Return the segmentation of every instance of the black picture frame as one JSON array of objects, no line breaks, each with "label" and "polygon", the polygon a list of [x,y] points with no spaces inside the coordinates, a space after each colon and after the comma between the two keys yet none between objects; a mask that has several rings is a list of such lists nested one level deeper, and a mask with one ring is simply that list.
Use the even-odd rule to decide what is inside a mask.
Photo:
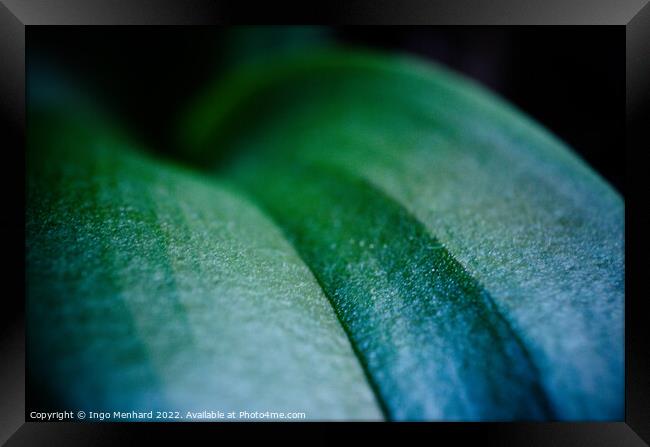
[{"label": "black picture frame", "polygon": [[[4,293],[0,342],[0,441],[9,445],[113,445],[163,430],[184,436],[197,429],[195,424],[38,423],[25,421],[24,232],[25,59],[25,34],[28,27],[46,25],[206,25],[276,23],[364,24],[475,25],[605,25],[625,28],[626,36],[626,243],[626,269],[626,409],[624,422],[592,423],[479,423],[361,424],[360,431],[376,435],[413,433],[428,436],[453,437],[456,442],[471,439],[497,445],[644,445],[650,438],[649,356],[642,303],[645,298],[640,280],[644,248],[637,237],[649,221],[643,206],[646,188],[633,188],[630,184],[634,169],[643,169],[632,161],[635,153],[650,146],[646,133],[650,108],[650,7],[647,0],[620,0],[616,2],[601,0],[494,0],[489,2],[477,0],[403,0],[399,2],[363,0],[335,1],[286,6],[276,3],[265,6],[244,1],[227,3],[210,0],[169,1],[165,0],[62,0],[54,1],[24,0],[2,0],[0,8],[0,105],[5,167],[2,177],[5,205],[1,220],[5,266],[2,270]],[[313,439],[320,442],[333,441],[360,428],[355,424],[266,424],[254,424],[257,431],[271,435],[284,433],[287,427],[314,430]],[[218,431],[252,432],[250,424],[219,424]],[[215,424],[200,424],[200,430],[212,429]]]}]

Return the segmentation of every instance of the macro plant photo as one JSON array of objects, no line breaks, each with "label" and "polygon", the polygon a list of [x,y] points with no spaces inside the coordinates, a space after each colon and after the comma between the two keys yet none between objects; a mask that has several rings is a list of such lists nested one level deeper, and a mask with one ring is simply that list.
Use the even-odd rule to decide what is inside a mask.
[{"label": "macro plant photo", "polygon": [[27,138],[26,171],[27,409],[32,418],[116,421],[603,421],[624,419],[624,192],[616,151],[622,121],[610,118],[621,87],[607,51],[610,35],[577,37],[579,30],[543,31],[419,28],[224,27],[157,31],[150,28],[98,30],[70,27],[63,30],[37,29],[27,34]]}]

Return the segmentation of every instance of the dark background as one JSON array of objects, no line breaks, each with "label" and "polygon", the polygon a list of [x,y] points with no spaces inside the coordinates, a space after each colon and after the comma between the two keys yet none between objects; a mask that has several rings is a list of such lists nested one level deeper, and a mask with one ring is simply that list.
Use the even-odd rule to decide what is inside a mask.
[{"label": "dark background", "polygon": [[382,48],[404,50],[438,61],[479,81],[511,102],[541,123],[566,142],[624,196],[625,156],[625,32],[623,27],[437,27],[409,28],[396,32],[387,32],[378,28],[343,31],[343,40]]},{"label": "dark background", "polygon": [[[325,31],[344,44],[383,50],[407,52],[440,62],[475,79],[503,96],[543,124],[571,146],[624,196],[625,80],[625,31],[623,27],[604,26],[486,27],[441,27],[355,27],[330,29]],[[73,74],[84,89],[88,89],[122,119],[129,131],[164,153],[170,149],[174,124],[191,99],[222,72],[228,56],[224,29],[216,27],[171,28],[149,27],[30,27],[27,34],[27,69],[43,62]]]}]

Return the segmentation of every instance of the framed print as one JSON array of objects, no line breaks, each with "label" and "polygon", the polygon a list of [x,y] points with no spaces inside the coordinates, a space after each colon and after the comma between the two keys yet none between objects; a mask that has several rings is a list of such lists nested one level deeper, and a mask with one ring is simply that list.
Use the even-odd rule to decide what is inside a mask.
[{"label": "framed print", "polygon": [[641,0],[614,5],[554,3],[406,2],[398,6],[360,1],[287,9],[212,2],[56,2],[58,6],[6,0],[1,10],[3,121],[6,126],[5,235],[7,308],[3,318],[3,440],[12,445],[136,442],[135,437],[174,430],[183,437],[196,430],[277,435],[295,430],[315,431],[322,440],[353,434],[445,436],[494,444],[643,445],[648,440],[647,353],[639,283],[641,246],[634,241],[646,222],[642,189],[631,184],[634,154],[646,145],[650,8]]}]

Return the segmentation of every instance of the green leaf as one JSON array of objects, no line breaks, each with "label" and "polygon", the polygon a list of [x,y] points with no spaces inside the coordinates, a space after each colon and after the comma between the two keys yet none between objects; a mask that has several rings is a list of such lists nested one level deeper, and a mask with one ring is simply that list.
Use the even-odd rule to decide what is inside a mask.
[{"label": "green leaf", "polygon": [[183,155],[202,166],[208,165],[246,191],[278,223],[318,279],[340,319],[391,419],[560,419],[565,420],[622,419],[624,414],[623,335],[624,265],[624,204],[620,197],[562,143],[518,111],[472,83],[442,69],[404,57],[387,57],[355,52],[316,52],[238,70],[200,98],[183,129]]},{"label": "green leaf", "polygon": [[73,107],[70,101],[51,105],[30,101],[27,165],[27,210],[28,358],[32,387],[47,393],[62,407],[96,411],[182,411],[240,411],[305,412],[309,419],[381,419],[381,410],[336,315],[311,272],[270,220],[236,190],[141,154],[131,143],[87,110]]},{"label": "green leaf", "polygon": [[[383,416],[397,420],[623,419],[624,204],[620,197],[564,145],[525,116],[472,83],[442,69],[407,58],[348,52],[302,53],[294,47],[282,57],[244,56],[247,63],[204,95],[188,117],[178,155],[220,176],[216,181],[144,155],[89,108],[77,108],[70,99],[56,103],[29,101],[27,242],[29,384],[51,395],[51,402],[84,410],[303,411],[314,419],[376,419]],[[58,89],[40,94],[58,96]]]}]

